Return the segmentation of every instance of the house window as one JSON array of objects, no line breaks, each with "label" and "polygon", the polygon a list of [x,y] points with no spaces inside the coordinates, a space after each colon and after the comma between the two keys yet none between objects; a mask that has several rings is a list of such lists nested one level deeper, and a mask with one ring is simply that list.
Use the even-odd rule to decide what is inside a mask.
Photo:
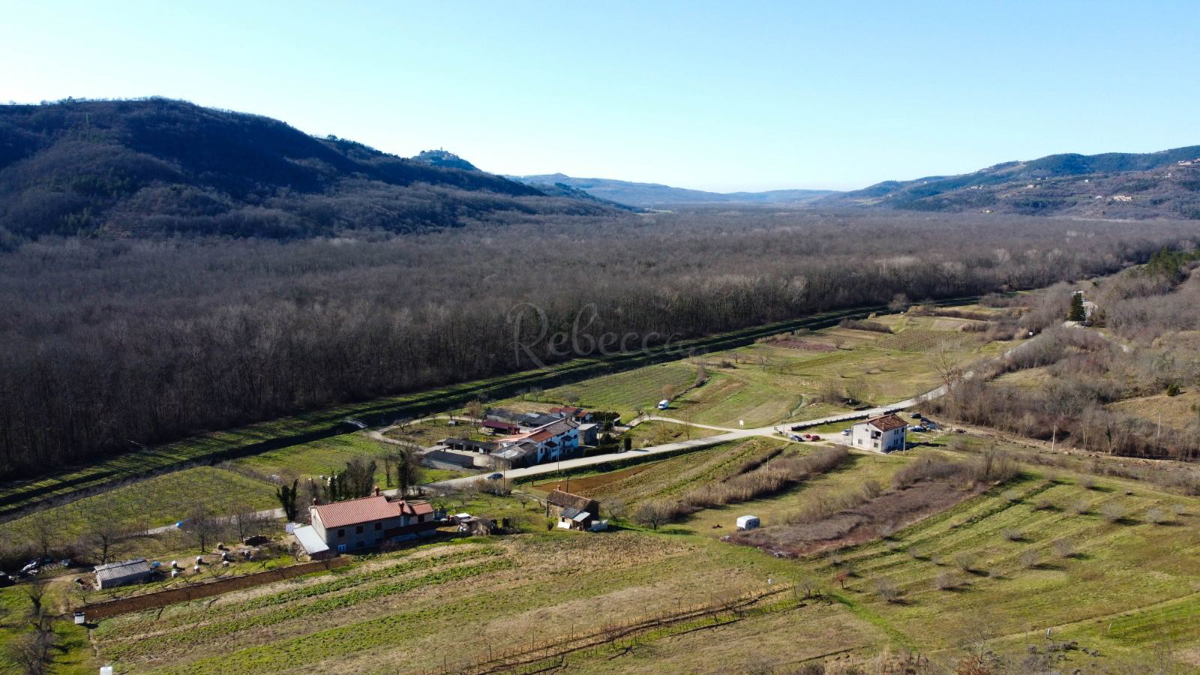
[{"label": "house window", "polygon": [[338,538],[344,538],[345,536],[345,529],[338,529],[337,534]]},{"label": "house window", "polygon": [[366,546],[366,542],[359,540],[356,544],[356,548],[360,549],[365,547]]},{"label": "house window", "polygon": [[381,522],[377,522],[375,523],[374,524],[374,530],[378,531],[382,529],[382,525]]},{"label": "house window", "polygon": [[356,534],[362,534],[364,531],[364,527],[363,525],[359,525],[357,526],[356,527]]}]

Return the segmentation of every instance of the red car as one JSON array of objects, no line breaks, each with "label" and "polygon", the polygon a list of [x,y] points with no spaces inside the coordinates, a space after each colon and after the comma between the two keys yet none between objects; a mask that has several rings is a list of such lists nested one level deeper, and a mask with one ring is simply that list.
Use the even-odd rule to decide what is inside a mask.
[{"label": "red car", "polygon": [[821,439],[820,435],[813,434],[810,439],[810,440],[815,441],[820,441]]}]

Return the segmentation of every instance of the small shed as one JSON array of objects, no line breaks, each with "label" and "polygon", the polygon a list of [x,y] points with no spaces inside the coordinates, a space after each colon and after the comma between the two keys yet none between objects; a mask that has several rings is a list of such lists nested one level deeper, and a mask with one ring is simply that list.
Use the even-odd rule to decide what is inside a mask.
[{"label": "small shed", "polygon": [[322,538],[315,528],[310,525],[299,526],[294,528],[293,533],[299,543],[312,560],[321,560],[335,557],[336,555]]},{"label": "small shed", "polygon": [[558,517],[557,527],[565,529],[589,530],[592,522],[598,518],[600,510],[600,505],[596,500],[554,489],[546,499],[547,509],[547,515],[554,515]]},{"label": "small shed", "polygon": [[757,529],[760,525],[760,520],[757,516],[749,515],[743,515],[745,516],[738,517],[736,521],[737,530],[750,530]]},{"label": "small shed", "polygon": [[580,442],[585,445],[596,445],[598,441],[598,431],[599,425],[595,423],[584,423],[578,427]]},{"label": "small shed", "polygon": [[152,576],[153,572],[149,563],[143,558],[139,558],[125,561],[101,565],[94,568],[98,589],[105,589],[144,582]]}]

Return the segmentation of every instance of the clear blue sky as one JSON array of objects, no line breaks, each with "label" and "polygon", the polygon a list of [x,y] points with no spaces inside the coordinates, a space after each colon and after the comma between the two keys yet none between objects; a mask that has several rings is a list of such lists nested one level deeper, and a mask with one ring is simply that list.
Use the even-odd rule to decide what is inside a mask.
[{"label": "clear blue sky", "polygon": [[670,2],[258,2],[74,2],[2,0],[0,9],[0,101],[34,102],[68,97],[117,98],[159,95],[276,117],[314,135],[337,134],[401,155],[443,146],[491,172],[520,174],[560,172],[722,190],[798,187],[855,188],[886,179],[971,171],[994,163],[1061,152],[1150,151],[1200,143],[1200,1],[1162,2]]}]

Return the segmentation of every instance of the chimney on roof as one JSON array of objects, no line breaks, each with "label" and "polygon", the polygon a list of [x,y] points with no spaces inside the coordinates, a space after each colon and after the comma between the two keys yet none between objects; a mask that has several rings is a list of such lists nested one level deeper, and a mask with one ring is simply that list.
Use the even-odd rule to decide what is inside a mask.
[{"label": "chimney on roof", "polygon": [[312,505],[315,506],[319,503],[317,498],[313,496],[312,501]]},{"label": "chimney on roof", "polygon": [[380,493],[380,488],[376,485],[373,490],[374,497],[375,496],[380,496],[381,492]]}]

